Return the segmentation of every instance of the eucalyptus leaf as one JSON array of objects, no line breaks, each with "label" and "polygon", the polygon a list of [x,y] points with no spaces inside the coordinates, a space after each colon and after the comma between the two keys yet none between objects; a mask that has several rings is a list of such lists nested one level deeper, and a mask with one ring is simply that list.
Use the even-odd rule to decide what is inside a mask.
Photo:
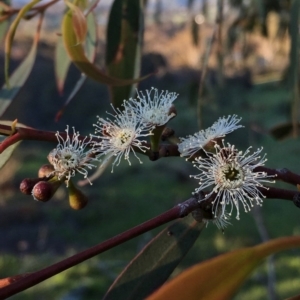
[{"label": "eucalyptus leaf", "polygon": [[10,86],[8,87],[5,83],[0,92],[0,116],[2,115],[20,90],[24,84],[32,70],[35,60],[37,52],[37,48],[39,32],[39,27],[35,38],[30,51],[26,57],[18,67],[13,73],[9,79]]},{"label": "eucalyptus leaf", "polygon": [[65,14],[63,18],[62,27],[62,34],[65,48],[70,58],[75,65],[81,72],[85,74],[89,77],[101,83],[109,85],[116,85],[120,86],[132,84],[140,81],[145,78],[129,79],[122,79],[114,77],[108,75],[92,63],[88,58],[85,53],[82,43],[78,43],[77,37],[72,24],[72,20],[73,15],[72,10],[68,10]]},{"label": "eucalyptus leaf", "polygon": [[152,240],[142,250],[129,264],[118,277],[108,291],[104,298],[106,300],[113,300],[117,299],[128,300],[130,299],[135,300],[143,299],[160,286],[166,281],[179,263],[196,241],[202,230],[205,225],[197,222],[189,215],[184,219],[176,222],[165,229],[161,232]]},{"label": "eucalyptus leaf", "polygon": [[[112,6],[109,18],[107,30],[106,61],[107,70],[110,76],[126,79],[132,79],[138,77],[140,72],[141,54],[142,34],[144,26],[143,5],[143,1],[139,0],[115,0]],[[128,99],[134,95],[136,84],[132,83],[131,85],[123,86],[114,86],[110,87],[111,95],[111,100],[115,107],[121,108],[124,99]]]},{"label": "eucalyptus leaf", "polygon": [[148,297],[147,300],[163,300],[167,299],[186,300],[227,300],[232,299],[233,295],[245,280],[250,273],[260,264],[265,257],[274,253],[296,247],[300,247],[300,237],[294,236],[275,239],[259,245],[233,251],[195,265],[185,271]]}]

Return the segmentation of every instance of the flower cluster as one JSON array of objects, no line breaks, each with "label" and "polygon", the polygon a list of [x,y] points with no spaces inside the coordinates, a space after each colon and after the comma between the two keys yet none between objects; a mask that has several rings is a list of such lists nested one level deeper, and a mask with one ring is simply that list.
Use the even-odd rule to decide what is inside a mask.
[{"label": "flower cluster", "polygon": [[190,157],[197,153],[201,149],[205,149],[205,146],[217,139],[221,138],[235,130],[244,126],[240,125],[237,125],[241,119],[235,115],[229,116],[220,118],[210,127],[205,130],[201,130],[193,135],[191,135],[186,138],[180,138],[181,142],[178,145],[178,150],[181,154],[182,157]]},{"label": "flower cluster", "polygon": [[125,102],[125,106],[129,106],[134,112],[136,114],[140,117],[142,122],[147,124],[151,126],[162,126],[166,124],[170,119],[176,116],[175,112],[172,111],[173,101],[179,96],[175,93],[169,93],[168,91],[164,91],[158,92],[158,90],[154,88],[150,90],[146,90],[146,96],[142,91],[138,92],[137,90],[137,100],[131,99]]},{"label": "flower cluster", "polygon": [[[97,124],[94,124],[95,130],[95,135],[91,135],[89,139],[80,140],[78,131],[76,133],[74,128],[72,137],[69,136],[69,128],[67,127],[67,135],[65,139],[57,132],[58,146],[50,152],[48,156],[49,162],[53,165],[54,171],[49,175],[56,175],[59,179],[65,179],[67,182],[67,187],[71,177],[75,176],[76,173],[82,173],[86,179],[88,174],[87,170],[96,167],[90,162],[95,161],[99,161],[104,157],[101,166],[105,166],[113,158],[112,173],[115,165],[119,165],[123,156],[131,165],[129,157],[131,151],[141,164],[142,162],[135,152],[144,152],[149,150],[145,140],[140,140],[142,138],[153,135],[152,130],[159,126],[165,125],[175,114],[171,109],[173,105],[173,101],[177,98],[177,94],[166,91],[159,92],[154,88],[145,91],[146,95],[142,92],[137,92],[137,99],[132,98],[127,101],[124,101],[122,110],[113,108],[114,114],[109,113],[110,117],[106,119],[98,117]],[[92,149],[85,151],[86,145],[92,145]],[[92,137],[99,141],[92,141]]]},{"label": "flower cluster", "polygon": [[[69,128],[66,129],[66,139],[57,132],[58,146],[47,156],[54,170],[49,175],[55,175],[59,180],[66,180],[68,186],[70,179],[77,173],[81,173],[87,179],[88,170],[96,166],[91,163],[95,161],[101,161],[101,167],[105,166],[112,160],[112,170],[120,164],[122,157],[131,164],[129,157],[131,151],[141,164],[142,162],[136,153],[140,152],[144,153],[150,149],[145,138],[149,136],[151,141],[151,150],[156,152],[159,139],[165,124],[176,115],[173,103],[178,94],[165,91],[160,92],[153,88],[144,92],[137,92],[137,99],[132,98],[123,102],[122,109],[113,107],[113,114],[109,113],[110,117],[106,119],[99,117],[95,126],[95,134],[81,140],[79,134],[73,127],[73,135],[69,136]],[[262,149],[250,154],[250,147],[244,152],[236,150],[234,145],[224,143],[223,139],[226,135],[243,126],[238,124],[241,119],[234,115],[220,117],[211,127],[179,140],[178,149],[182,157],[194,158],[193,164],[201,173],[189,176],[200,181],[195,193],[204,192],[204,198],[198,201],[211,199],[212,207],[212,219],[205,219],[202,215],[201,220],[205,222],[211,221],[222,229],[229,224],[227,220],[235,207],[237,211],[236,219],[239,219],[241,204],[247,213],[255,203],[261,205],[264,197],[262,190],[267,188],[262,184],[272,182],[266,173],[257,171],[257,168],[263,166],[266,160],[265,156],[260,156]],[[197,156],[200,150],[204,152],[204,157]],[[229,205],[229,214],[225,211]],[[210,191],[205,192],[208,187]],[[87,151],[86,146],[90,147]]]},{"label": "flower cluster", "polygon": [[54,169],[48,176],[57,176],[58,180],[65,179],[68,187],[69,182],[70,178],[75,176],[76,173],[81,173],[86,179],[88,174],[88,169],[92,169],[96,166],[90,162],[97,160],[93,156],[91,150],[86,151],[86,147],[91,144],[91,137],[89,138],[86,137],[82,140],[78,139],[80,138],[79,132],[76,132],[74,126],[72,135],[70,138],[69,132],[69,128],[67,125],[66,134],[66,140],[57,132],[56,134],[58,142],[57,147],[50,152],[48,156],[48,160]]},{"label": "flower cluster", "polygon": [[152,126],[142,122],[140,117],[132,110],[128,107],[124,105],[124,111],[120,111],[119,109],[114,109],[116,114],[113,116],[113,120],[107,119],[108,120],[98,117],[98,123],[94,124],[95,128],[96,138],[100,139],[100,142],[95,142],[93,146],[93,152],[96,153],[98,158],[106,156],[102,164],[103,166],[111,158],[115,156],[115,159],[112,165],[112,173],[114,165],[119,165],[121,159],[123,155],[130,165],[129,154],[131,151],[142,164],[135,151],[140,151],[144,152],[149,148],[144,145],[144,141],[139,140],[139,138],[151,135]]},{"label": "flower cluster", "polygon": [[105,157],[102,166],[106,164],[111,158],[115,157],[112,166],[112,172],[115,165],[118,166],[123,155],[130,165],[129,154],[131,151],[141,164],[142,162],[135,152],[144,152],[150,149],[145,144],[146,140],[139,140],[141,138],[153,135],[152,130],[159,126],[165,125],[175,114],[170,111],[173,102],[176,98],[177,94],[164,91],[159,93],[157,89],[152,88],[150,91],[146,90],[146,97],[143,92],[137,92],[137,99],[132,98],[123,102],[123,110],[113,108],[115,114],[111,115],[112,119],[105,119],[98,117],[98,121],[95,125],[95,137],[101,141],[94,144],[93,151],[97,154],[97,158]]},{"label": "flower cluster", "polygon": [[208,187],[212,187],[212,190],[206,194],[204,200],[213,196],[214,198],[212,202],[213,206],[213,214],[221,207],[221,215],[224,215],[226,206],[230,206],[229,217],[232,214],[233,206],[235,206],[237,211],[236,219],[239,219],[239,210],[240,202],[243,206],[245,211],[249,212],[254,202],[260,206],[264,197],[261,191],[264,187],[262,183],[271,182],[268,175],[264,172],[255,171],[256,167],[263,166],[266,160],[265,156],[260,156],[262,149],[259,149],[249,156],[251,146],[244,153],[236,149],[234,145],[227,144],[227,146],[223,144],[222,146],[215,144],[216,153],[207,153],[207,158],[196,158],[193,165],[202,173],[190,176],[199,180],[199,187],[195,190],[198,192],[203,190]]},{"label": "flower cluster", "polygon": [[263,166],[266,160],[265,156],[260,156],[262,149],[259,149],[251,155],[249,147],[244,153],[236,149],[234,145],[224,144],[224,136],[243,126],[237,124],[242,120],[235,115],[220,118],[210,127],[185,138],[181,138],[178,147],[181,156],[190,158],[197,155],[200,150],[204,151],[205,157],[196,157],[193,162],[195,166],[201,173],[196,175],[189,176],[199,180],[199,187],[194,191],[197,193],[209,187],[211,191],[205,192],[205,198],[198,201],[203,201],[208,199],[212,199],[212,211],[215,217],[215,224],[221,228],[227,225],[226,219],[227,219],[226,207],[231,206],[228,214],[230,217],[234,206],[238,212],[236,218],[239,219],[240,209],[240,203],[247,213],[254,203],[261,205],[264,196],[261,190],[266,188],[262,183],[274,183],[269,178],[274,176],[269,176],[264,172],[259,172],[255,170],[258,167]]}]

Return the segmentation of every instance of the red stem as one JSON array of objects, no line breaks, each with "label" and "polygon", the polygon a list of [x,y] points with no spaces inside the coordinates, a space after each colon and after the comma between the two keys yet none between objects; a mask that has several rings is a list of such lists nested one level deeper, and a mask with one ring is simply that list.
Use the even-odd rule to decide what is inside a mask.
[{"label": "red stem", "polygon": [[292,172],[286,168],[277,169],[273,169],[262,166],[255,168],[254,172],[265,172],[269,175],[273,175],[275,180],[281,180],[290,184],[294,185],[298,186],[296,185],[300,184],[300,177],[299,175]]},{"label": "red stem", "polygon": [[[7,148],[17,142],[23,140],[35,140],[39,141],[56,142],[57,144],[56,132],[48,131],[44,131],[26,127],[15,127],[16,132],[12,135],[7,137],[0,145],[0,154]],[[154,160],[164,157],[179,156],[180,154],[178,151],[177,145],[160,145],[159,150],[159,156]],[[11,126],[7,125],[0,124],[0,134],[4,135],[8,135],[12,131]],[[142,154],[147,155],[153,160],[150,151],[147,151],[146,153],[138,151],[138,149],[134,149]],[[59,135],[64,139],[66,139],[66,132],[60,132]],[[80,135],[79,139],[82,140],[86,137]],[[99,139],[93,138],[93,141],[99,142]],[[147,143],[145,143],[146,146],[151,146]]]},{"label": "red stem", "polygon": [[25,277],[21,277],[20,279],[13,283],[0,289],[0,299],[4,299],[27,289],[49,278],[74,266],[105,251],[110,249],[159,226],[186,215],[193,210],[199,205],[196,199],[192,198],[179,205],[178,205],[166,212],[150,220],[139,225],[101,243],[84,251],[74,255],[64,260],[54,264],[39,271],[30,274]]}]

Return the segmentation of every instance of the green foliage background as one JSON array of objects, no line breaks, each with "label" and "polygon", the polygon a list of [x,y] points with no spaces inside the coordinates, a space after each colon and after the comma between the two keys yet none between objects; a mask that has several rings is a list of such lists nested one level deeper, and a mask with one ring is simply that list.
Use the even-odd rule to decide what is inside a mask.
[{"label": "green foliage background", "polygon": [[[43,144],[35,142],[23,142],[2,172],[0,207],[0,278],[41,268],[89,247],[161,213],[189,197],[198,183],[188,178],[195,171],[192,165],[179,158],[165,158],[153,163],[144,158],[143,166],[133,159],[131,168],[124,162],[111,174],[108,170],[90,186],[85,186],[84,191],[89,197],[89,204],[84,210],[77,212],[69,208],[65,189],[61,188],[49,203],[38,203],[18,192],[18,185],[24,177],[35,177],[40,165],[47,163],[46,156],[55,145]],[[264,152],[268,153],[268,166],[276,168],[286,167],[298,173],[297,161],[299,149],[299,139],[274,140],[267,131],[278,123],[290,120],[291,92],[283,82],[269,82],[264,84],[247,86],[243,79],[234,81],[227,79],[223,88],[213,84],[208,92],[212,105],[203,106],[203,124],[208,127],[220,116],[234,114],[241,116],[244,129],[240,129],[227,139],[236,144],[239,149],[246,149],[250,144],[255,148],[263,146]],[[35,67],[22,91],[6,112],[2,119],[16,119],[35,128],[64,130],[66,124],[75,126],[82,134],[92,132],[92,124],[96,121],[95,112],[104,115],[109,106],[108,92],[105,87],[88,80],[70,105],[59,123],[54,122],[55,114],[63,102],[56,93],[54,78],[49,79],[49,74],[54,74],[52,58],[53,49],[48,45],[42,45]],[[144,245],[162,228],[152,231],[58,275],[10,299],[71,299],[99,299],[99,295],[103,295],[117,275]],[[233,217],[224,234],[211,224],[203,233],[192,249],[175,271],[174,275],[191,265],[231,250],[260,243],[261,239],[252,214],[242,213],[240,222]],[[176,103],[178,116],[168,124],[174,129],[179,137],[194,133],[197,128],[193,85],[188,81],[181,81],[171,71],[163,76],[155,75],[141,84],[142,88],[151,88],[152,82],[159,82],[159,87],[180,93]],[[299,212],[292,203],[276,200],[266,200],[262,209],[262,213],[270,238],[296,234],[300,233]],[[299,250],[294,250],[287,253],[275,255],[275,263],[277,284],[276,290],[280,299],[299,293],[300,280],[299,275]],[[262,265],[248,280],[234,299],[267,299],[267,272],[266,265]],[[70,75],[66,84],[67,89],[73,86],[77,79]],[[88,105],[82,106],[82,99],[88,99]],[[69,75],[73,74],[75,69],[70,69]],[[16,170],[16,174],[11,174],[11,170]]]}]

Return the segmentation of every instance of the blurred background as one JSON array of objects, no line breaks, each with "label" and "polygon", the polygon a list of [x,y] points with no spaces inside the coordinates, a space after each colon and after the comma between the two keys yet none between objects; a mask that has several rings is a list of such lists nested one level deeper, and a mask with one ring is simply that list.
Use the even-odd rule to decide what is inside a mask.
[{"label": "blurred background", "polygon": [[[297,137],[299,108],[298,51],[298,0],[231,1],[189,0],[176,1],[148,0],[145,6],[145,24],[141,70],[142,74],[156,73],[140,83],[138,89],[143,90],[153,87],[180,94],[175,102],[178,116],[168,124],[179,137],[184,137],[210,125],[223,115],[234,114],[241,116],[244,127],[225,139],[244,151],[251,145],[254,149],[263,146],[268,158],[267,167],[288,168],[298,173],[297,158],[300,144]],[[66,187],[59,188],[52,201],[40,203],[20,193],[19,184],[25,177],[37,177],[38,168],[47,162],[47,155],[56,145],[43,142],[23,141],[0,173],[0,278],[37,270],[103,241],[165,211],[188,198],[198,183],[188,177],[197,171],[181,157],[171,157],[152,162],[142,156],[143,166],[132,156],[132,167],[123,161],[111,175],[109,167],[95,182],[82,188],[89,198],[88,206],[81,211],[74,211],[69,207]],[[38,129],[64,131],[67,124],[84,134],[92,133],[96,115],[105,116],[105,112],[110,109],[109,93],[107,87],[88,79],[68,106],[59,121],[55,121],[56,114],[62,107],[80,76],[80,72],[73,66],[69,70],[63,95],[57,92],[54,64],[55,47],[60,31],[60,22],[65,7],[62,1],[47,10],[35,66],[24,87],[5,113],[1,120],[15,120]],[[275,200],[266,200],[262,208],[255,207],[251,213],[242,213],[240,222],[234,216],[224,234],[211,224],[203,232],[192,249],[174,272],[174,276],[189,266],[228,251],[257,244],[272,238],[300,234],[299,212],[292,203]],[[147,242],[166,226],[162,226],[60,274],[10,299],[100,299],[119,273]],[[300,292],[300,251],[296,249],[276,255],[256,270],[239,291],[234,299],[284,299]],[[32,29],[36,19],[20,23],[12,51],[12,69],[16,68],[28,52],[32,41]],[[97,10],[98,39],[96,65],[104,66],[107,21],[112,1],[100,1]],[[0,66],[3,70],[3,43],[1,43]],[[14,1],[13,6],[20,7],[29,1]],[[290,188],[282,183],[276,186]],[[0,81],[4,82],[2,71]]]}]

